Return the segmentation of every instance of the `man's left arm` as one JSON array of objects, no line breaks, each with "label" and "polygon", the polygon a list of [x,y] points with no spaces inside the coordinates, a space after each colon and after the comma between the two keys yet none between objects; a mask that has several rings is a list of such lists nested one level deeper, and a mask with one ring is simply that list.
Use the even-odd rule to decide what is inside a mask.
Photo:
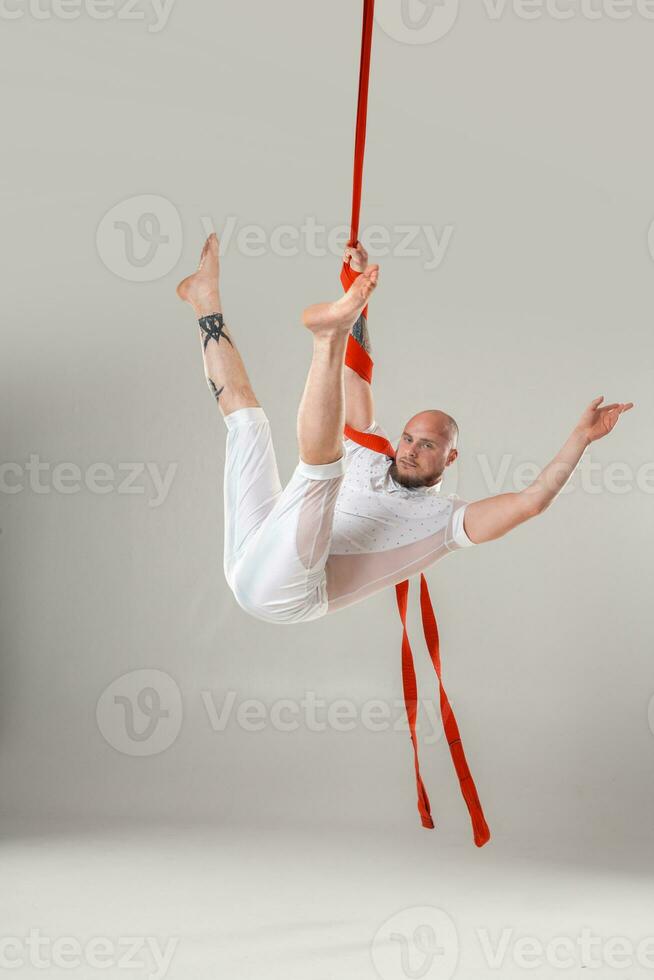
[{"label": "man's left arm", "polygon": [[467,505],[464,514],[464,529],[469,539],[475,544],[487,542],[501,537],[522,523],[544,512],[568,482],[588,446],[612,431],[621,415],[633,407],[633,403],[616,403],[602,407],[603,396],[594,400],[585,411],[561,450],[530,485],[520,492],[499,494]]}]

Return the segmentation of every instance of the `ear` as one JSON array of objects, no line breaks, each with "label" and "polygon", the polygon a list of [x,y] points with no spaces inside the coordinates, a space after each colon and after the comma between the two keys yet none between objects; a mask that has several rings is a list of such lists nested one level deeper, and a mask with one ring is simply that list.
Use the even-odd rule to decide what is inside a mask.
[{"label": "ear", "polygon": [[446,462],[446,467],[454,463],[458,457],[458,449],[451,449]]}]

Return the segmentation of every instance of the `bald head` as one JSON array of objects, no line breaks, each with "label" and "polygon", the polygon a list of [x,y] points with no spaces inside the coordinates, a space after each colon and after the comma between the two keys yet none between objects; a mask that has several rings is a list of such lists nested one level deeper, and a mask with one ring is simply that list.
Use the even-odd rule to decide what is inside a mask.
[{"label": "bald head", "polygon": [[456,448],[458,443],[459,431],[458,425],[454,418],[447,414],[439,410],[425,410],[412,417],[407,424],[407,427],[418,427],[421,429],[430,430],[436,435],[443,436],[449,439],[452,448]]}]

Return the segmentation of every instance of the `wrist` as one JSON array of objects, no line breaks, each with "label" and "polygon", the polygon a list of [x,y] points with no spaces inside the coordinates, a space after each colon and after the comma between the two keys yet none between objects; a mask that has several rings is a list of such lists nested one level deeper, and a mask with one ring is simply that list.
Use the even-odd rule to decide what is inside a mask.
[{"label": "wrist", "polygon": [[586,430],[580,427],[575,427],[572,432],[571,439],[584,450],[590,446],[592,441],[589,436]]}]

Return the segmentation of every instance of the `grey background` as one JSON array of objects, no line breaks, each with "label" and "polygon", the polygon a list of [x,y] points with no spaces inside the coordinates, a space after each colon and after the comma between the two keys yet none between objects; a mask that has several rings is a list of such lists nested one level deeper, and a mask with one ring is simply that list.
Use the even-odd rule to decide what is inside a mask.
[{"label": "grey background", "polygon": [[[24,18],[3,24],[5,104],[2,205],[5,354],[2,360],[3,460],[24,465],[31,453],[50,463],[176,463],[173,485],[163,505],[151,508],[147,493],[2,493],[2,652],[0,687],[0,776],[6,827],[113,820],[204,821],[213,824],[387,827],[418,834],[409,742],[405,733],[275,731],[211,730],[201,692],[272,701],[313,692],[326,699],[400,698],[399,631],[392,592],[313,624],[278,630],[244,616],[222,577],[222,459],[225,430],[204,384],[192,314],[175,299],[174,286],[196,263],[208,215],[219,232],[228,216],[268,230],[313,216],[328,227],[348,222],[360,16],[358,3],[205,4],[178,2],[164,30],[151,34],[145,21]],[[442,406],[461,426],[461,459],[445,490],[472,500],[489,494],[479,456],[495,471],[502,460],[548,462],[594,395],[638,403],[611,438],[592,448],[592,460],[638,468],[652,459],[654,265],[646,237],[654,214],[654,145],[651,137],[652,21],[523,21],[512,13],[492,22],[480,4],[467,4],[450,34],[431,45],[407,45],[376,31],[363,224],[454,226],[450,247],[440,268],[426,271],[423,258],[382,257],[382,280],[372,311],[378,418],[393,434],[417,409]],[[651,612],[653,494],[636,489],[624,494],[575,492],[503,541],[454,555],[429,574],[441,629],[446,685],[457,712],[470,762],[495,840],[549,840],[556,851],[596,839],[598,856],[636,838],[652,846],[654,738],[648,724],[654,631]],[[296,462],[294,419],[311,348],[298,320],[303,305],[338,293],[338,258],[243,254],[232,244],[222,262],[225,311],[274,430],[282,475],[288,478]],[[185,716],[179,736],[169,750],[143,759],[119,752],[105,741],[96,724],[96,702],[113,679],[138,667],[166,671],[180,688]],[[108,269],[96,244],[97,226],[115,204],[148,193],[170,200],[181,217],[180,257],[169,273],[151,282],[128,281]],[[469,827],[446,749],[442,744],[422,749],[422,766],[443,833],[468,844]],[[423,693],[435,691],[414,615],[413,624]]]}]

